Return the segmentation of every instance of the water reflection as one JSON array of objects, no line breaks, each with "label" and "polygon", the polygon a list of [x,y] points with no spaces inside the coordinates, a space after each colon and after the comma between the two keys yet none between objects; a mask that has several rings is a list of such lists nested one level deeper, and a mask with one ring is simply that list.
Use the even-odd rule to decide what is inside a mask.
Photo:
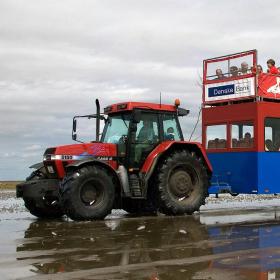
[{"label": "water reflection", "polygon": [[252,224],[240,224],[230,225],[216,224],[208,225],[202,224],[200,220],[206,221],[204,216],[188,216],[186,217],[148,217],[115,219],[96,222],[77,222],[55,221],[47,222],[39,221],[31,223],[22,240],[17,240],[20,244],[17,248],[17,259],[18,265],[32,265],[32,270],[35,275],[63,272],[67,272],[67,278],[100,279],[225,279],[226,274],[230,279],[275,279],[279,278],[280,258],[280,226],[277,219],[273,223],[259,222]]}]

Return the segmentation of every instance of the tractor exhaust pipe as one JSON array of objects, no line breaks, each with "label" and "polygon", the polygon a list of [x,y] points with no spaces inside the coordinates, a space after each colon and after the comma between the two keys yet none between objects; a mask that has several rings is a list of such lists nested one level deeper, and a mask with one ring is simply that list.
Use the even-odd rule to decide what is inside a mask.
[{"label": "tractor exhaust pipe", "polygon": [[100,104],[98,99],[95,100],[96,106],[96,141],[99,142],[100,128]]}]

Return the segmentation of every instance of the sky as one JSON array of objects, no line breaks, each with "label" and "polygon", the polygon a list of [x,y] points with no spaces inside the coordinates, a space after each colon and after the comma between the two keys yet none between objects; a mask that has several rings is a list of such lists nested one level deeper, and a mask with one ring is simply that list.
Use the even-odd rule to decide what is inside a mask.
[{"label": "sky", "polygon": [[[96,1],[92,0],[0,0],[0,116],[1,120],[0,139],[0,180],[23,180],[30,172],[29,166],[42,160],[45,148],[59,145],[73,143],[71,139],[72,117],[78,114],[95,113],[94,99],[99,98],[102,107],[121,101],[137,101],[158,102],[161,91],[163,103],[172,104],[176,98],[180,98],[181,106],[191,110],[190,115],[181,121],[185,138],[188,139],[196,120],[201,101],[200,78],[202,74],[202,63],[203,59],[257,48],[259,61],[264,66],[267,58],[274,58],[280,66],[279,35],[279,20],[280,0],[237,0],[233,1],[217,0],[206,1],[168,0],[109,0]],[[201,131],[199,126],[195,133],[194,138],[200,139]]]}]

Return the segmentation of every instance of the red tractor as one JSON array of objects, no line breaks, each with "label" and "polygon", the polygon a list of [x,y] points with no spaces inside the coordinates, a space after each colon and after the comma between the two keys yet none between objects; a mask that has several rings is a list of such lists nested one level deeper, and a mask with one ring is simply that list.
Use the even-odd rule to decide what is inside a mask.
[{"label": "red tractor", "polygon": [[[213,172],[204,150],[199,143],[184,141],[178,118],[187,115],[189,111],[179,107],[180,103],[177,99],[173,105],[133,102],[128,102],[111,105],[104,109],[104,114],[100,113],[100,102],[96,99],[97,114],[74,117],[73,122],[72,139],[81,143],[50,148],[45,151],[43,162],[32,166],[36,170],[28,177],[24,183],[17,185],[17,197],[22,197],[29,212],[40,218],[56,218],[65,214],[74,220],[86,220],[103,219],[114,209],[123,209],[130,213],[138,213],[159,211],[169,215],[191,214],[200,208],[208,194],[209,181]],[[78,118],[96,118],[96,141],[84,143],[79,140],[76,131]],[[105,120],[105,126],[99,140],[100,120]]]}]

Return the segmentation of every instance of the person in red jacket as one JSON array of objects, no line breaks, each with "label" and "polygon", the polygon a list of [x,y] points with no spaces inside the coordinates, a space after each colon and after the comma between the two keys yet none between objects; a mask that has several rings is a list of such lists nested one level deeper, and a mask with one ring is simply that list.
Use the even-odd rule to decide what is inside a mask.
[{"label": "person in red jacket", "polygon": [[273,74],[279,74],[279,72],[277,68],[275,66],[275,61],[273,59],[269,59],[267,62],[268,69],[268,73]]}]

